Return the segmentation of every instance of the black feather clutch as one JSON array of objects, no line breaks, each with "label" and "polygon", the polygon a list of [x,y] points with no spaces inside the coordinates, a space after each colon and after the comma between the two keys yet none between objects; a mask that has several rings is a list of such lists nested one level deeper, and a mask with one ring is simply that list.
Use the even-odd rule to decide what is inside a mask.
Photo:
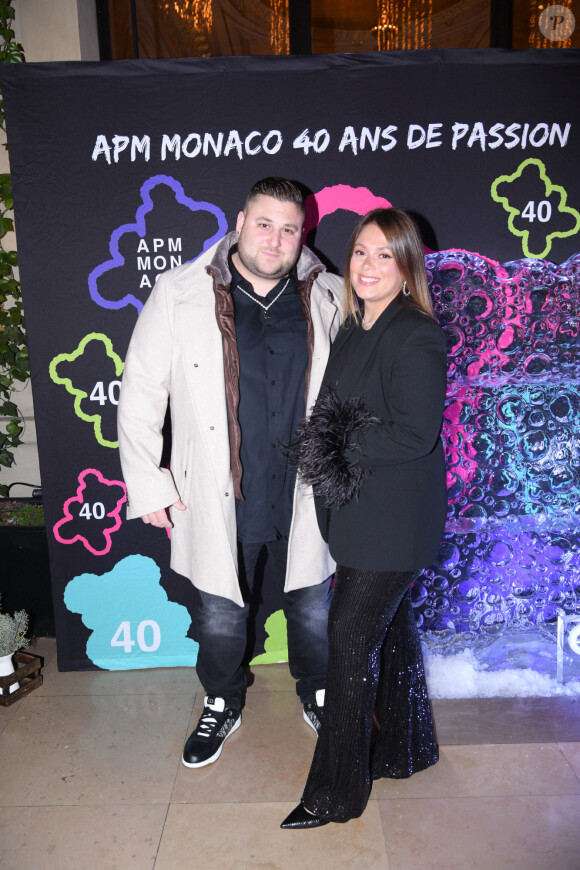
[{"label": "black feather clutch", "polygon": [[365,432],[371,425],[382,423],[380,419],[367,410],[361,397],[355,397],[341,402],[332,387],[324,387],[320,393],[310,416],[301,423],[296,440],[292,444],[289,451],[292,463],[297,467],[299,475],[303,482],[312,485],[315,493],[328,508],[341,508],[353,499],[357,499],[363,479],[371,473],[371,468],[358,465],[352,453],[361,452],[357,442],[351,443],[353,434]]}]

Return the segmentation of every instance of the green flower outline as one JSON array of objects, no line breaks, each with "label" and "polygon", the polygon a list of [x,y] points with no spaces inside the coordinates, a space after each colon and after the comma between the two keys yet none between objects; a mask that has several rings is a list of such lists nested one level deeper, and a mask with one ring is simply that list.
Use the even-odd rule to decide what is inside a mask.
[{"label": "green flower outline", "polygon": [[111,339],[103,333],[93,332],[85,336],[80,342],[76,350],[69,354],[65,353],[59,354],[53,358],[49,366],[49,374],[52,381],[57,384],[64,385],[67,391],[75,397],[74,406],[75,414],[84,421],[92,423],[96,440],[103,446],[113,448],[118,448],[118,441],[107,441],[102,434],[102,414],[87,415],[81,409],[81,401],[89,395],[85,391],[76,389],[69,378],[62,378],[57,375],[56,367],[63,361],[73,362],[83,354],[88,343],[93,340],[103,341],[107,355],[114,361],[116,375],[120,376],[124,368],[124,361],[114,352]]},{"label": "green flower outline", "polygon": [[[566,205],[567,193],[564,186],[553,184],[547,175],[546,168],[543,162],[537,158],[529,158],[522,162],[515,172],[511,175],[503,175],[496,178],[491,186],[491,195],[493,200],[501,205],[509,213],[508,226],[511,233],[522,238],[522,249],[526,257],[538,259],[544,259],[551,249],[553,238],[564,238],[575,234],[580,226],[580,213],[575,209]],[[517,230],[514,225],[514,219],[521,214],[520,210],[510,205],[508,198],[497,193],[497,189],[500,184],[505,182],[510,183],[519,178],[526,167],[533,164],[538,167],[541,179],[545,185],[546,196],[550,196],[554,192],[560,194],[560,201],[557,212],[563,212],[573,215],[576,221],[575,227],[568,231],[556,231],[546,236],[546,246],[540,254],[534,254],[528,249],[529,230]]]}]

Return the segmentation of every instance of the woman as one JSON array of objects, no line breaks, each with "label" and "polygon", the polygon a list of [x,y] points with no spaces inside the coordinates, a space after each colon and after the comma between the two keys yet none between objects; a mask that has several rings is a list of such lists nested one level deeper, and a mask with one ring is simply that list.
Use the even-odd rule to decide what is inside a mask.
[{"label": "woman", "polygon": [[313,484],[319,525],[337,565],[329,622],[330,660],[322,727],[301,803],[282,824],[283,828],[319,827],[331,821],[343,822],[361,815],[368,801],[372,778],[407,777],[437,761],[438,756],[427,692],[420,643],[409,594],[415,572],[434,562],[444,529],[447,502],[444,453],[440,435],[446,388],[446,346],[444,334],[435,321],[427,283],[422,242],[412,219],[403,211],[393,208],[373,210],[363,217],[354,231],[345,278],[347,296],[345,320],[332,348],[319,397],[297,443],[297,459],[303,481]]}]

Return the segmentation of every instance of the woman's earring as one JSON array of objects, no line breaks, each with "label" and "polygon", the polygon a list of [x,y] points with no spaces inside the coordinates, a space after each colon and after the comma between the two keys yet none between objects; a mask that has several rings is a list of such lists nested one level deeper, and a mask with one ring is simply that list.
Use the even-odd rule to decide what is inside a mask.
[{"label": "woman's earring", "polygon": [[403,295],[407,297],[411,295],[410,291],[405,280],[403,282],[402,291]]}]

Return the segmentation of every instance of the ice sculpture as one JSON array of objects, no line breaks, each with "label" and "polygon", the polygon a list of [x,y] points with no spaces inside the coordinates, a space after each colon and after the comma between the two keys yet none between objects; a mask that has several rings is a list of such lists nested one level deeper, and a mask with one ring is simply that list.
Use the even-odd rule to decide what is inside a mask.
[{"label": "ice sculpture", "polygon": [[413,587],[413,600],[425,642],[431,651],[454,652],[467,648],[482,650],[507,632],[534,631],[557,643],[558,610],[570,615],[580,613],[580,253],[559,265],[528,258],[501,265],[477,254],[450,249],[425,256],[436,313],[448,337],[449,382],[443,434],[448,462],[449,510],[445,535],[437,561],[418,577]]}]

